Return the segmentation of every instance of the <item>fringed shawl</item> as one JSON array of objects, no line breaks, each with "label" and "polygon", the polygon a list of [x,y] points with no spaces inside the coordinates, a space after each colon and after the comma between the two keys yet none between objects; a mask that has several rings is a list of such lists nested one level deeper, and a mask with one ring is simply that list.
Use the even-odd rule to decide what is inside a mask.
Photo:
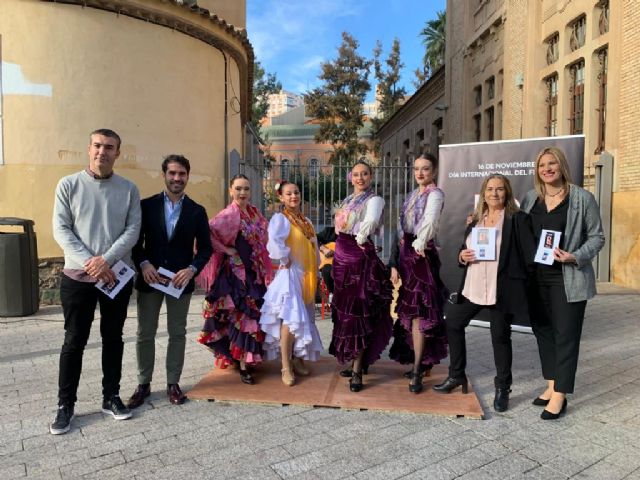
[{"label": "fringed shawl", "polygon": [[[235,242],[238,232],[242,234],[252,247],[251,261],[253,269],[257,275],[257,283],[268,284],[272,279],[271,264],[266,247],[268,233],[268,222],[256,207],[252,205],[247,205],[247,214],[244,214],[234,201],[209,221],[211,240],[214,252],[209,261],[195,281],[198,287],[208,291],[215,281],[218,272],[225,259],[229,255],[228,250],[235,247]],[[237,277],[244,281],[246,277],[242,262],[237,253],[231,259],[231,264]]]}]

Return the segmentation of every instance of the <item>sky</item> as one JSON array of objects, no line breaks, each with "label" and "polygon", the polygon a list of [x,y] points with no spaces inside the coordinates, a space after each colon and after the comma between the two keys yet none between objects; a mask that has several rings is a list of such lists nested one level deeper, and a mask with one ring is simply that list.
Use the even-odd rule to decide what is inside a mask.
[{"label": "sky", "polygon": [[[400,40],[401,59],[405,66],[401,74],[400,83],[412,94],[415,89],[412,84],[413,71],[422,64],[424,49],[419,35],[427,20],[436,18],[436,12],[446,8],[446,0],[247,0],[247,24],[248,38],[253,46],[256,58],[268,73],[275,73],[285,90],[301,94],[322,84],[318,78],[321,63],[335,59],[343,31],[350,33],[359,43],[359,54],[370,59],[377,40],[382,42],[382,60],[386,59],[395,36]],[[375,82],[372,69],[369,78],[373,88]],[[371,91],[366,101],[372,101],[374,96]]]}]

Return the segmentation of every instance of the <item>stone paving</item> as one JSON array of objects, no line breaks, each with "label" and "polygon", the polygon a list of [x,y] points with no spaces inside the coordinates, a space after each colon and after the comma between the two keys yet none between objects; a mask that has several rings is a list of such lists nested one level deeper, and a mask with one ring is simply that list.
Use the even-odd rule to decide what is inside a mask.
[{"label": "stone paving", "polygon": [[[534,336],[514,332],[514,382],[510,410],[503,415],[492,412],[493,361],[488,330],[476,327],[468,328],[469,372],[486,414],[485,420],[374,412],[191,401],[182,406],[169,405],[165,392],[164,356],[167,342],[166,327],[161,326],[157,342],[156,377],[150,402],[136,411],[132,420],[117,422],[101,413],[101,379],[99,331],[95,323],[85,356],[75,420],[68,435],[51,436],[47,428],[55,413],[58,355],[64,332],[60,306],[45,306],[36,315],[24,318],[0,318],[0,478],[44,478],[227,479],[454,479],[524,478],[640,479],[640,294],[607,284],[600,286],[601,294],[588,304],[575,395],[570,397],[568,415],[553,423],[539,420],[540,409],[530,402],[543,388]],[[186,364],[181,386],[188,391],[212,366],[211,354],[195,341],[200,325],[200,297],[194,297],[190,314]],[[135,387],[135,311],[133,302],[125,329],[125,352],[121,395],[126,400]],[[318,321],[322,335],[327,346],[331,321]]]}]

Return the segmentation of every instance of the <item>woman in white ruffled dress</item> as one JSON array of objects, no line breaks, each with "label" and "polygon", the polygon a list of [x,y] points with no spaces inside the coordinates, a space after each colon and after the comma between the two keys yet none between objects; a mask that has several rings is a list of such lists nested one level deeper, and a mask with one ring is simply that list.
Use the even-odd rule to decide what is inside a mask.
[{"label": "woman in white ruffled dress", "polygon": [[267,360],[275,359],[280,354],[282,365],[282,382],[289,387],[295,384],[295,375],[305,376],[310,373],[303,360],[317,361],[323,349],[321,341],[315,322],[314,306],[318,272],[318,253],[315,233],[312,223],[301,213],[301,194],[297,185],[288,181],[284,181],[275,188],[283,207],[282,212],[274,214],[269,223],[267,249],[270,257],[278,269],[274,279],[268,287],[261,310],[260,326],[265,335],[263,347]]}]

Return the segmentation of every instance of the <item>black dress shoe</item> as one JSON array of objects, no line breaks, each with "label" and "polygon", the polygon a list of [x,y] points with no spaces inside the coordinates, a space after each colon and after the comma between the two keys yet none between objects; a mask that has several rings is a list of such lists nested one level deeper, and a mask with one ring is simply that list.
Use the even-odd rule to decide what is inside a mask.
[{"label": "black dress shoe", "polygon": [[496,388],[495,393],[493,405],[495,412],[504,412],[508,409],[509,399],[509,395],[512,391],[508,388]]},{"label": "black dress shoe", "polygon": [[566,412],[567,404],[567,399],[565,398],[561,409],[558,413],[554,413],[547,411],[549,410],[544,409],[540,416],[541,419],[546,420],[553,420],[557,419]]},{"label": "black dress shoe", "polygon": [[179,405],[184,404],[187,398],[183,393],[180,388],[178,384],[167,384],[167,393],[169,397],[170,403],[174,405]]},{"label": "black dress shoe", "polygon": [[538,397],[536,397],[532,402],[533,405],[538,406],[547,406],[550,400],[549,399],[545,399]]},{"label": "black dress shoe", "polygon": [[150,384],[139,384],[134,392],[128,401],[127,406],[130,409],[134,409],[140,406],[144,403],[145,398],[150,397]]},{"label": "black dress shoe", "polygon": [[353,373],[349,382],[349,386],[351,391],[354,392],[359,392],[362,390],[363,386],[362,377],[362,373],[353,372]]},{"label": "black dress shoe", "polygon": [[459,386],[461,386],[463,395],[468,393],[468,381],[466,377],[460,379],[456,379],[451,377],[447,377],[447,379],[443,383],[433,386],[433,390],[439,393],[447,394]]}]

